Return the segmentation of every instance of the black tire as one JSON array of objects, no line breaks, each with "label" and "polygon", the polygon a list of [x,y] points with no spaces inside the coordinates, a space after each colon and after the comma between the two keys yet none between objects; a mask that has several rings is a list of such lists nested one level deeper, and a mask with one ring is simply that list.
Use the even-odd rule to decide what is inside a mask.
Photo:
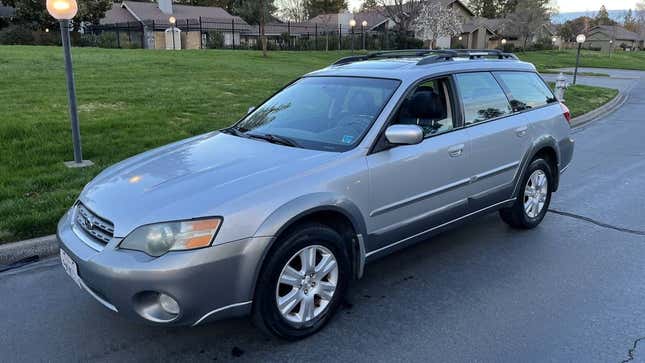
[{"label": "black tire", "polygon": [[[338,309],[345,295],[351,275],[351,264],[345,244],[340,234],[327,226],[314,223],[309,223],[298,227],[275,242],[279,245],[267,258],[260,275],[255,294],[252,316],[254,324],[266,333],[288,340],[299,340],[311,335],[323,328]],[[306,247],[315,245],[323,246],[331,252],[336,260],[338,268],[338,277],[334,294],[320,314],[302,326],[295,326],[282,316],[278,308],[276,300],[276,290],[281,272],[285,266],[294,255]]]},{"label": "black tire", "polygon": [[[553,180],[553,175],[552,168],[546,160],[539,158],[533,160],[525,172],[520,184],[520,189],[516,200],[513,205],[507,208],[500,209],[499,213],[502,220],[513,228],[524,229],[530,229],[534,228],[540,224],[548,210],[552,194]],[[546,175],[547,181],[547,193],[544,205],[538,215],[533,218],[527,214],[524,207],[525,198],[525,194],[527,187],[527,183],[530,177],[536,170],[540,170]]]}]

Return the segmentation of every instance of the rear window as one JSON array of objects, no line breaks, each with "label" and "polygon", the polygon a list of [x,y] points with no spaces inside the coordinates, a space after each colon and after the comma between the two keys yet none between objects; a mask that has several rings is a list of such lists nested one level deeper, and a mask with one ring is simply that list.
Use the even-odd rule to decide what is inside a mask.
[{"label": "rear window", "polygon": [[530,72],[496,72],[495,76],[507,90],[510,102],[512,107],[515,112],[542,106],[556,101],[552,92],[537,74]]},{"label": "rear window", "polygon": [[491,73],[485,72],[476,72],[474,73],[463,73],[455,75],[458,90],[462,100],[466,125],[472,124],[503,116],[511,113],[511,108],[505,94]]}]

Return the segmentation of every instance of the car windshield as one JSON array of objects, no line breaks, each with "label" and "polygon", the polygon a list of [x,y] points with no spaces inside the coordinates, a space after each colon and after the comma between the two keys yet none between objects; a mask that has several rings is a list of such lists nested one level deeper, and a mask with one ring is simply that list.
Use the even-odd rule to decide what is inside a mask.
[{"label": "car windshield", "polygon": [[253,137],[271,142],[312,149],[335,151],[345,151],[354,147],[371,126],[400,83],[396,80],[352,77],[307,77],[299,80],[275,95],[233,127],[240,136]]}]

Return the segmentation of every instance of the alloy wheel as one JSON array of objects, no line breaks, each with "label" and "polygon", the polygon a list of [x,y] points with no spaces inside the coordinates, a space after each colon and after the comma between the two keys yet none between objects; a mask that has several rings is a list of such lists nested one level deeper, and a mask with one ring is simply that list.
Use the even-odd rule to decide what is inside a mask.
[{"label": "alloy wheel", "polygon": [[278,309],[283,318],[293,325],[298,326],[305,324],[320,316],[332,299],[337,288],[339,271],[337,260],[331,251],[324,246],[312,245],[302,249],[291,257],[281,271],[276,288],[275,296]]},{"label": "alloy wheel", "polygon": [[526,215],[531,218],[536,218],[541,213],[546,201],[548,193],[548,182],[547,177],[543,170],[537,169],[530,176],[527,181],[524,192],[524,198],[523,202]]}]

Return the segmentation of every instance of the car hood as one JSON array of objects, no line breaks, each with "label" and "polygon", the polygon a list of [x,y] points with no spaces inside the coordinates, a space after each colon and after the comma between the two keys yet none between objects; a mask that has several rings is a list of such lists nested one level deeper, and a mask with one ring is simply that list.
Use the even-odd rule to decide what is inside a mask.
[{"label": "car hood", "polygon": [[217,206],[230,201],[243,194],[304,173],[318,165],[337,157],[337,153],[303,149],[278,145],[216,132],[188,139],[135,156],[106,169],[86,186],[79,199],[91,210],[115,224],[115,237],[122,237],[137,226],[164,221],[195,218],[217,214]]}]

